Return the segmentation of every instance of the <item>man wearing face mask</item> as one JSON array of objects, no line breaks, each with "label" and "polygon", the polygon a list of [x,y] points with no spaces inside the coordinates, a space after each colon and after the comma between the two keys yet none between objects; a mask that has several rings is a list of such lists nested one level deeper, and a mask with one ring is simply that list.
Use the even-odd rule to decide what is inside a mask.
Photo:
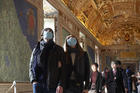
[{"label": "man wearing face mask", "polygon": [[54,43],[53,38],[54,37],[52,29],[48,28],[45,28],[42,32],[41,37],[42,35],[42,39],[40,41],[34,49],[31,56],[30,63],[29,72],[30,80],[33,85],[33,93],[63,93],[63,88],[65,85],[65,74],[64,70],[65,62],[64,52],[63,48],[59,46]]},{"label": "man wearing face mask", "polygon": [[75,39],[77,38],[71,35],[69,35],[66,39],[64,49],[65,49],[66,57],[66,74],[67,72],[66,79],[66,89],[65,93],[88,93],[89,83],[89,78],[90,70],[89,61],[87,53],[83,51],[83,50],[80,46],[77,39]]}]

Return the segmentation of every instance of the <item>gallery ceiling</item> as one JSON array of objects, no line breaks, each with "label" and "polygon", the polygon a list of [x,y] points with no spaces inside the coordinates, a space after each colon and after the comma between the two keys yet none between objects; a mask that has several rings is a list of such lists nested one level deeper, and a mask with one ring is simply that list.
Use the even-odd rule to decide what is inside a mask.
[{"label": "gallery ceiling", "polygon": [[140,4],[140,0],[61,0],[72,12],[79,20],[92,34],[102,45],[128,44],[131,45],[140,45]]},{"label": "gallery ceiling", "polygon": [[43,8],[45,16],[46,17],[48,17],[57,13],[57,11],[48,1],[44,0],[43,1]]}]

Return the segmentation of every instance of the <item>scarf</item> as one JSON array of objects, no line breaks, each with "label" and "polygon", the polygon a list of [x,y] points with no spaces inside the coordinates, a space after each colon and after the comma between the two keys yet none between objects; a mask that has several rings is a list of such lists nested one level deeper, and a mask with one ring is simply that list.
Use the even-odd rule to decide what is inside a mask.
[{"label": "scarf", "polygon": [[40,42],[40,48],[42,52],[41,51],[40,60],[41,66],[43,69],[43,71],[47,71],[45,70],[48,69],[48,59],[50,52],[53,48],[54,44],[53,40],[51,40],[47,42],[43,41]]}]

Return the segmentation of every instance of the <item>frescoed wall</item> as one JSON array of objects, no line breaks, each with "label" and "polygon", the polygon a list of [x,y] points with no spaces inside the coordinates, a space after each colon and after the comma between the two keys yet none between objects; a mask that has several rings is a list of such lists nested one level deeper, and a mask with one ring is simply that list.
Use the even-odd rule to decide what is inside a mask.
[{"label": "frescoed wall", "polygon": [[95,53],[93,49],[89,46],[87,46],[88,54],[90,62],[90,63],[94,63],[95,61]]},{"label": "frescoed wall", "polygon": [[63,38],[63,45],[64,45],[66,37],[71,34],[64,28],[62,28]]},{"label": "frescoed wall", "polygon": [[18,81],[29,81],[29,77],[28,73],[29,69],[29,62],[32,50],[37,41],[37,9],[25,0],[1,0],[0,3],[0,82],[11,82],[15,80]]},{"label": "frescoed wall", "polygon": [[35,7],[28,2],[26,1],[28,0],[14,0],[14,4],[15,4],[16,11],[20,25],[20,26],[22,30],[23,36],[24,34],[29,42],[31,48],[33,49],[34,45],[36,44],[37,38],[37,11],[36,7]]},{"label": "frescoed wall", "polygon": [[111,60],[110,56],[106,56],[106,63],[107,67],[111,67]]}]

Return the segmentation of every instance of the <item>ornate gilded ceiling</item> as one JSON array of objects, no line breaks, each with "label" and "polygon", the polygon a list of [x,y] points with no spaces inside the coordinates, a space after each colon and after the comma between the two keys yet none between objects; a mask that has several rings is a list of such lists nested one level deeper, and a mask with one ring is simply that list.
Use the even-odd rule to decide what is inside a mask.
[{"label": "ornate gilded ceiling", "polygon": [[93,35],[95,37],[96,37],[99,42],[103,45],[125,44],[135,45],[140,45],[140,4],[140,0],[61,0],[73,13],[81,22]]}]

